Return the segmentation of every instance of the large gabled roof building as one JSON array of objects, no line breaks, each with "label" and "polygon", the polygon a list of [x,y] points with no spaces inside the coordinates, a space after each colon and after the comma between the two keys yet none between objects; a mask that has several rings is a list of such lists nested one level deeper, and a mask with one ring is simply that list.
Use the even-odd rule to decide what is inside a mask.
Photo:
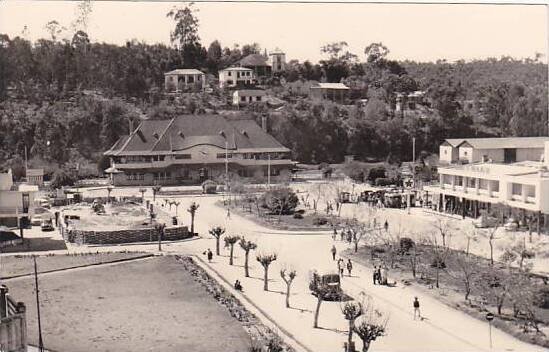
[{"label": "large gabled roof building", "polygon": [[122,136],[105,154],[111,158],[111,167],[106,170],[115,185],[164,184],[183,184],[196,183],[209,179],[224,178],[227,169],[230,174],[237,174],[241,177],[250,177],[261,178],[270,175],[274,181],[278,177],[288,177],[294,163],[290,159],[290,150],[276,140],[252,120],[229,120],[219,115],[185,115],[171,120],[145,120],[130,135]]}]

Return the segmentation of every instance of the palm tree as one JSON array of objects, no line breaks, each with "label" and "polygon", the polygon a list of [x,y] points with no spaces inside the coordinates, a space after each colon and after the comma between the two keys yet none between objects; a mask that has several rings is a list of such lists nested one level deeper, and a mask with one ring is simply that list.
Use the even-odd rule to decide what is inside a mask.
[{"label": "palm tree", "polygon": [[219,226],[215,227],[213,227],[213,228],[209,230],[209,233],[216,238],[216,255],[220,256],[220,240],[221,236],[225,233],[225,229]]},{"label": "palm tree", "polygon": [[225,243],[225,247],[229,247],[230,249],[230,254],[229,265],[233,265],[233,261],[234,247],[235,243],[239,241],[241,237],[237,236],[226,236],[224,239]]},{"label": "palm tree", "polygon": [[113,192],[114,187],[112,186],[108,186],[107,189],[108,195],[107,202],[110,203],[111,195],[112,190]]},{"label": "palm tree", "polygon": [[255,250],[257,248],[257,244],[251,241],[246,240],[243,236],[239,243],[241,247],[245,252],[245,261],[244,265],[245,273],[245,277],[249,277],[249,267],[248,262],[249,264],[249,253],[251,250]]},{"label": "palm tree", "polygon": [[277,259],[277,255],[276,253],[272,253],[270,254],[259,254],[256,256],[256,260],[261,263],[264,269],[264,291],[268,291],[268,269],[271,263]]},{"label": "palm tree", "polygon": [[147,189],[145,188],[140,188],[139,191],[141,194],[141,198],[143,204],[144,202],[144,194],[146,193]]},{"label": "palm tree", "polygon": [[[196,211],[198,210],[199,206],[199,204],[192,202],[188,209],[186,210],[190,213],[191,217],[191,232],[194,236],[194,222]],[[218,254],[219,256],[219,253]]]},{"label": "palm tree", "polygon": [[160,192],[161,188],[161,186],[156,185],[152,187],[153,195],[153,202],[155,202],[156,198],[156,194]]}]

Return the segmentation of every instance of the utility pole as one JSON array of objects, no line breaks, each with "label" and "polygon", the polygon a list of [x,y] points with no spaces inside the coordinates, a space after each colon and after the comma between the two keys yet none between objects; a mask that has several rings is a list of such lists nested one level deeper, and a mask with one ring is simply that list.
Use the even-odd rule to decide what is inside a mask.
[{"label": "utility pole", "polygon": [[26,143],[24,148],[25,162],[25,178],[27,177],[28,169],[28,163],[27,148]]},{"label": "utility pole", "polygon": [[34,266],[35,285],[36,297],[37,312],[38,328],[39,339],[38,344],[38,348],[39,352],[44,352],[43,339],[42,340],[41,320],[40,307],[39,296],[39,290],[37,272],[37,267],[36,256],[33,256]]},{"label": "utility pole", "polygon": [[268,171],[267,169],[268,173],[267,177],[268,183],[268,187],[270,190],[270,185],[271,181],[270,183],[271,175],[271,157],[269,152],[268,154]]}]

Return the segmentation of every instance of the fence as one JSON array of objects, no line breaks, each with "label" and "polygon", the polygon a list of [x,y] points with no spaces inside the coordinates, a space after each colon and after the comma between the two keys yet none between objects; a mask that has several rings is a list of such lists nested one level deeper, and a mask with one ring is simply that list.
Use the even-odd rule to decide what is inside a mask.
[{"label": "fence", "polygon": [[[160,233],[159,229],[152,227],[146,228],[108,231],[90,231],[73,229],[67,232],[67,230],[63,228],[64,236],[69,242],[79,244],[116,244],[142,242],[150,242],[157,241]],[[165,228],[161,239],[167,241],[180,240],[190,238],[194,235],[189,232],[187,226],[180,226],[176,227],[169,227]]]},{"label": "fence", "polygon": [[24,303],[20,302],[15,302],[9,295],[8,289],[4,284],[0,288],[0,351],[5,352],[22,352],[27,351],[26,309]]}]

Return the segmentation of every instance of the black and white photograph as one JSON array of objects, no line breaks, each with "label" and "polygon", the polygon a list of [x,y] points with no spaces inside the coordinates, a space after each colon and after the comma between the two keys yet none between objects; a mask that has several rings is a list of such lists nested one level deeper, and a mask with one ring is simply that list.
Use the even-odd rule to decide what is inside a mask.
[{"label": "black and white photograph", "polygon": [[545,0],[411,1],[213,0],[197,1],[129,0],[0,0],[0,352],[541,352],[549,350],[549,6]]}]

